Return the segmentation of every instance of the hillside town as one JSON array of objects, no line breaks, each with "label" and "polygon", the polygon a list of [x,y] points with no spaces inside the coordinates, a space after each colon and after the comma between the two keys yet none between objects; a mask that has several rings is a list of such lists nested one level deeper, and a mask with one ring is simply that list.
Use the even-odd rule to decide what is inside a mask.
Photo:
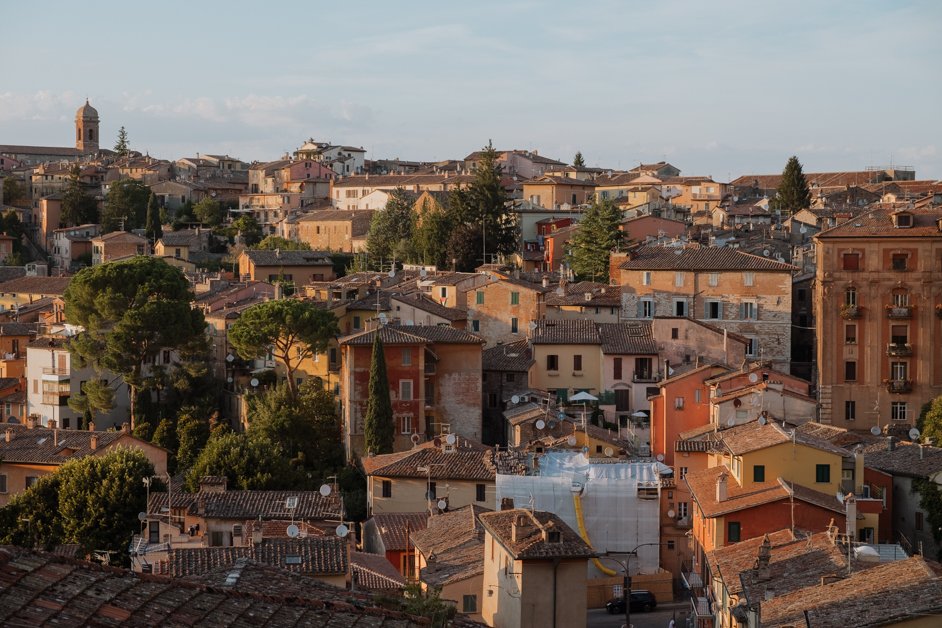
[{"label": "hillside town", "polygon": [[631,168],[588,167],[581,154],[545,156],[539,149],[486,144],[435,162],[382,158],[338,138],[297,138],[296,149],[271,162],[220,153],[157,157],[135,149],[132,129],[104,139],[101,112],[85,99],[58,146],[0,145],[0,409],[0,625],[600,626],[750,627],[937,626],[942,622],[942,288],[942,184],[901,165],[850,164],[841,172],[804,172],[799,158],[782,155],[782,172],[742,172],[727,180],[634,154]]}]

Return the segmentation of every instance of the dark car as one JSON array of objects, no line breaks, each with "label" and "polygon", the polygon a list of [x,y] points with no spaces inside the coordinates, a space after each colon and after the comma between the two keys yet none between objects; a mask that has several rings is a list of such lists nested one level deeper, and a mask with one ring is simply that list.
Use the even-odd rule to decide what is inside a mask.
[{"label": "dark car", "polygon": [[[646,612],[654,610],[657,604],[655,596],[650,591],[642,590],[639,590],[630,592],[630,612]],[[622,597],[612,598],[605,606],[609,614],[624,613],[625,609]]]}]

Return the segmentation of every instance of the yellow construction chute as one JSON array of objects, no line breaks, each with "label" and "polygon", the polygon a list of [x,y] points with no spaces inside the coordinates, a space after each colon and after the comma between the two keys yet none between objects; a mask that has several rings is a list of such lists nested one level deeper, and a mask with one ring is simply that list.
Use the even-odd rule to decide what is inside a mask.
[{"label": "yellow construction chute", "polygon": [[[573,502],[577,520],[580,536],[591,549],[592,545],[585,526],[583,510],[581,502],[581,494],[578,492],[573,492]],[[598,558],[593,558],[593,562],[597,569],[606,575],[611,576],[617,576],[617,572],[603,565]]]}]

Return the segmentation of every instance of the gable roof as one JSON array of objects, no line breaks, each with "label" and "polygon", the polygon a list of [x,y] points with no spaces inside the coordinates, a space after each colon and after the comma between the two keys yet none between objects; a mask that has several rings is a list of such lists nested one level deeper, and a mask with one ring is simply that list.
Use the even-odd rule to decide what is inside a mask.
[{"label": "gable roof", "polygon": [[427,512],[419,513],[374,513],[372,518],[376,530],[386,551],[404,551],[410,549],[409,542],[409,535],[426,528],[429,517]]},{"label": "gable roof", "polygon": [[296,250],[246,249],[243,253],[257,266],[322,266],[327,265],[332,266],[332,262],[328,253],[314,251]]},{"label": "gable roof", "polygon": [[[479,514],[479,519],[486,530],[517,560],[566,558],[587,559],[596,555],[576,532],[571,528],[556,514],[543,511],[532,511],[524,509],[509,509],[500,511]],[[559,532],[559,542],[544,540],[543,531],[552,531]],[[515,522],[520,516],[525,525],[517,535],[513,533]]]},{"label": "gable roof", "polygon": [[[3,423],[0,435],[0,460],[5,462],[28,463],[50,465],[60,465],[72,459],[84,457],[103,450],[116,443],[123,438],[131,443],[140,441],[132,435],[119,431],[96,431],[53,429],[37,427],[30,429],[26,425]],[[96,450],[91,449],[91,441],[93,437],[97,438]],[[7,430],[11,436],[10,442],[5,441]]]},{"label": "gable roof", "polygon": [[[387,477],[432,479],[441,480],[472,480],[493,481],[497,475],[493,461],[493,451],[487,446],[458,436],[454,451],[446,452],[441,445],[437,446],[433,440],[416,446],[409,451],[371,456],[362,459],[362,463],[368,475]],[[431,475],[424,469],[432,469]]]},{"label": "gable roof", "polygon": [[657,344],[653,338],[651,322],[647,321],[626,323],[598,323],[598,329],[603,353],[609,355],[644,354],[656,355],[658,351]]},{"label": "gable roof", "polygon": [[[445,344],[484,344],[485,340],[471,333],[446,326],[422,326],[385,325],[378,327],[381,343],[391,345],[440,343]],[[340,344],[357,345],[372,345],[378,329],[373,329],[348,336],[340,340]]]},{"label": "gable roof", "polygon": [[406,580],[392,565],[385,556],[356,551],[351,553],[350,558],[353,578],[356,586],[372,590],[398,590],[404,588],[407,584]]},{"label": "gable roof", "polygon": [[[939,207],[917,208],[910,209],[904,207],[880,207],[862,214],[817,234],[814,239],[847,238],[867,238],[871,237],[890,238],[927,238],[942,239],[942,234],[938,222],[942,217],[942,211]],[[904,208],[905,212],[913,215],[913,226],[905,228],[894,227],[892,216]]]},{"label": "gable roof", "polygon": [[792,265],[729,248],[678,248],[650,246],[640,248],[630,254],[628,258],[619,267],[624,270],[674,270],[697,271],[761,271],[794,272],[800,270]]},{"label": "gable roof", "polygon": [[18,293],[33,294],[56,295],[63,295],[70,281],[70,277],[55,277],[23,276],[0,283],[0,294]]},{"label": "gable roof", "polygon": [[479,515],[490,510],[473,504],[462,508],[430,517],[427,529],[412,534],[413,543],[426,559],[426,565],[421,571],[420,578],[425,584],[433,586],[442,586],[483,574],[484,537]]},{"label": "gable roof", "polygon": [[792,430],[793,434],[788,432],[775,420],[768,420],[764,426],[757,420],[753,420],[721,431],[722,444],[734,455],[741,455],[785,443],[793,440],[797,443],[844,457],[852,456],[851,452],[828,441],[814,436],[806,431]]},{"label": "gable roof", "polygon": [[[226,491],[201,491],[197,493],[173,493],[174,507],[186,506],[191,514],[210,519],[244,520],[293,518],[299,520],[323,520],[339,518],[340,512],[340,498],[334,493],[325,498],[319,491],[224,490]],[[167,503],[167,492],[151,492],[150,499],[149,512],[159,512]],[[286,509],[287,497],[297,497],[297,507],[291,510]]]},{"label": "gable roof", "polygon": [[415,292],[398,295],[390,295],[390,300],[399,302],[411,306],[452,322],[467,320],[467,313],[461,309],[444,306],[420,292]]},{"label": "gable roof", "polygon": [[494,371],[527,372],[534,361],[528,340],[523,340],[501,344],[484,350],[482,354],[482,371]]},{"label": "gable roof", "polygon": [[942,471],[942,448],[905,442],[898,443],[891,452],[883,441],[867,448],[865,455],[865,465],[893,475],[915,478],[928,478]]},{"label": "gable roof", "polygon": [[601,345],[601,340],[597,326],[594,321],[585,319],[561,319],[557,320],[539,320],[530,335],[530,340],[533,345],[548,344],[578,344]]},{"label": "gable roof", "polygon": [[246,558],[294,572],[323,575],[337,575],[346,574],[348,570],[347,540],[334,536],[280,539],[276,538],[263,539],[261,543],[244,546],[173,549],[169,550],[164,575],[176,577],[202,574],[222,566],[231,565],[239,558]]}]

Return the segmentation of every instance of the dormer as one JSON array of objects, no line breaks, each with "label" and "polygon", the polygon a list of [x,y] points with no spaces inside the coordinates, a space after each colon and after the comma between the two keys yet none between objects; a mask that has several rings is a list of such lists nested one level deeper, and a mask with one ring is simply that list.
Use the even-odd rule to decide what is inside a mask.
[{"label": "dormer", "polygon": [[914,224],[914,217],[912,213],[907,211],[896,211],[892,215],[893,224],[895,228],[911,228]]}]

